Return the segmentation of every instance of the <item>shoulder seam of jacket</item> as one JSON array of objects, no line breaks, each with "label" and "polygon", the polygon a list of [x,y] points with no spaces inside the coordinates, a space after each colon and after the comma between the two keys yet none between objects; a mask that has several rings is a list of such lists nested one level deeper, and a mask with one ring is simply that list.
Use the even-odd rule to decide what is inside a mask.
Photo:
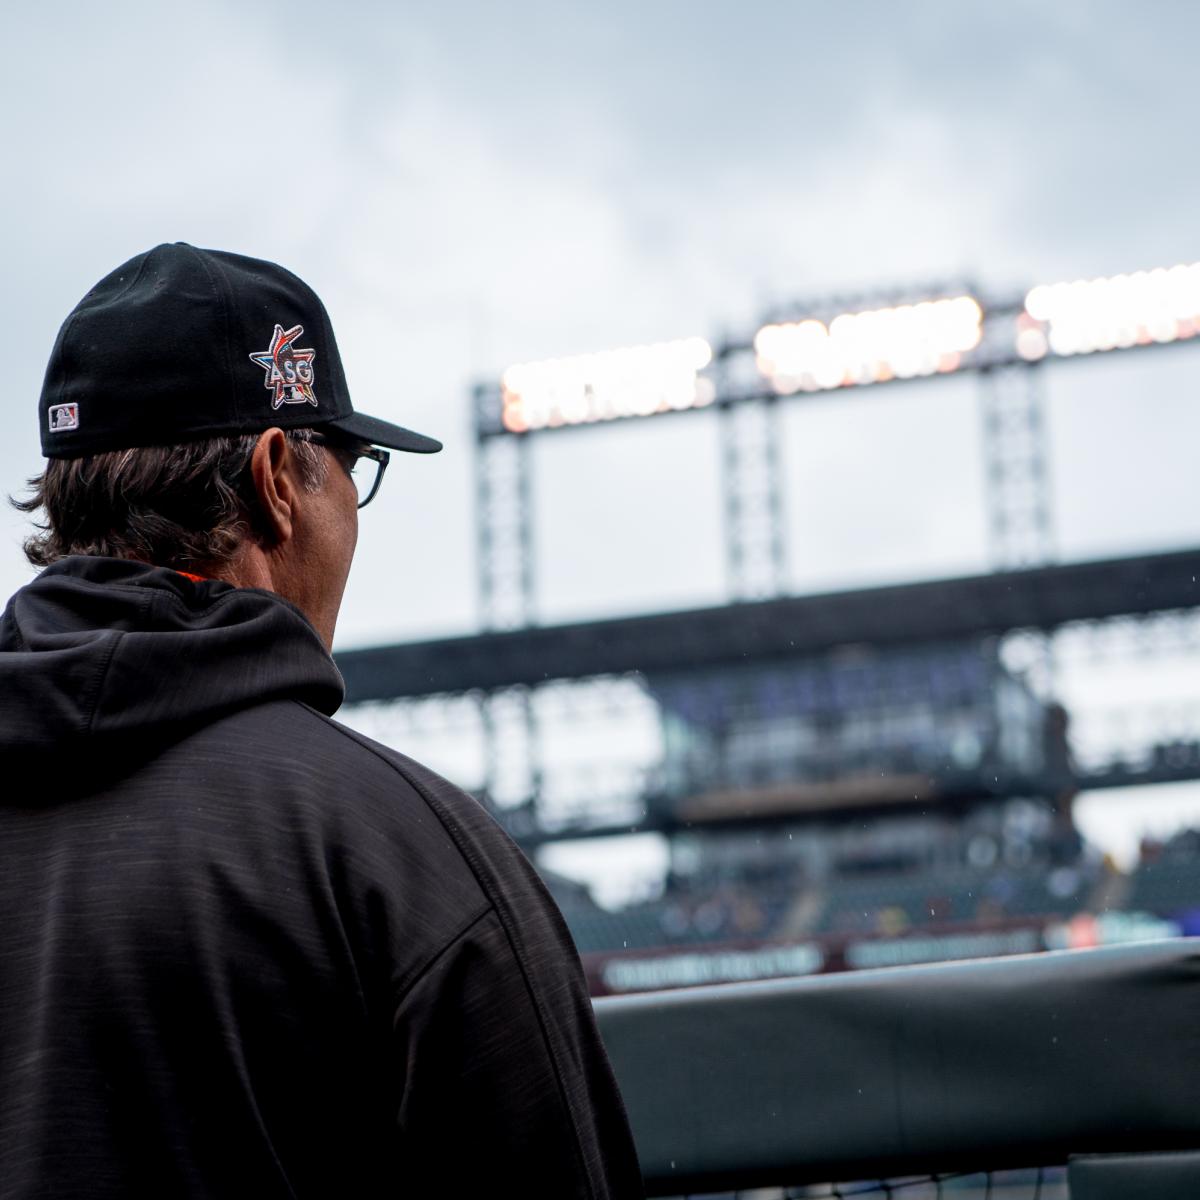
[{"label": "shoulder seam of jacket", "polygon": [[490,915],[495,915],[499,918],[494,905],[489,902],[484,909],[468,920],[425,962],[411,973],[409,977],[395,990],[392,1019],[394,1025],[400,1009],[404,1004],[411,992],[450,950],[454,948],[473,928]]},{"label": "shoulder seam of jacket", "polygon": [[597,1195],[577,1116],[566,1086],[562,1064],[549,1031],[549,1025],[541,996],[532,981],[511,918],[505,907],[485,884],[477,865],[460,840],[453,825],[442,811],[442,806],[420,781],[413,778],[372,743],[371,739],[343,725],[301,701],[292,701],[307,709],[345,737],[359,745],[389,767],[418,793],[444,828],[478,883],[483,894],[489,898],[522,976],[541,1031],[543,1042],[552,1065],[561,1101],[567,1114],[574,1137],[574,1149],[590,1195],[594,1200]]},{"label": "shoulder seam of jacket", "polygon": [[100,698],[116,651],[124,636],[124,631],[116,631],[102,652],[100,661],[95,671],[93,684],[84,706],[87,712],[86,731],[89,735],[93,733],[100,706]]}]

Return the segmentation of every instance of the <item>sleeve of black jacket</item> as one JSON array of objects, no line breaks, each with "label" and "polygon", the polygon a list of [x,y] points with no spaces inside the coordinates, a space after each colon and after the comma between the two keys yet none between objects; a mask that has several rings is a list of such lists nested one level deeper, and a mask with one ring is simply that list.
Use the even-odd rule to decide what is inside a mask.
[{"label": "sleeve of black jacket", "polygon": [[412,1195],[486,1196],[512,1194],[526,1200],[623,1200],[643,1195],[640,1171],[625,1111],[595,1021],[578,955],[558,909],[531,865],[474,800],[413,761],[389,752],[388,757],[444,825],[490,903],[397,992],[393,1023],[401,1177],[413,1185]]}]

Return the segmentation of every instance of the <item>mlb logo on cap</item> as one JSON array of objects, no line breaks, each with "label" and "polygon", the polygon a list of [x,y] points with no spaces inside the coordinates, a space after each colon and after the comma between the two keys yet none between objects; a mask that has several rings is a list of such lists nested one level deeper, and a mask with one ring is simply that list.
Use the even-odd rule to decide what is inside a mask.
[{"label": "mlb logo on cap", "polygon": [[53,406],[49,408],[49,429],[51,433],[69,430],[79,429],[79,407],[77,403],[68,403]]}]

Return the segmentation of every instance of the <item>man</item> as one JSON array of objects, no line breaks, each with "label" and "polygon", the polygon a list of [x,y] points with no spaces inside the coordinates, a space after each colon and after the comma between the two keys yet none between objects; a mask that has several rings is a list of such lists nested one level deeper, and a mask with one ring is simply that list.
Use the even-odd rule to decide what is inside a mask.
[{"label": "man", "polygon": [[0,1197],[118,1197],[629,1197],[641,1181],[625,1115],[594,1023],[577,958],[561,918],[528,863],[472,799],[412,761],[330,720],[344,691],[329,651],[357,536],[358,507],[372,499],[391,450],[436,452],[439,442],[352,410],[331,326],[315,293],[275,264],[177,244],[142,253],[97,284],[66,320],[52,352],[39,409],[46,468],[23,507],[45,515],[26,552],[44,571],[10,600],[0,629],[0,999]]}]

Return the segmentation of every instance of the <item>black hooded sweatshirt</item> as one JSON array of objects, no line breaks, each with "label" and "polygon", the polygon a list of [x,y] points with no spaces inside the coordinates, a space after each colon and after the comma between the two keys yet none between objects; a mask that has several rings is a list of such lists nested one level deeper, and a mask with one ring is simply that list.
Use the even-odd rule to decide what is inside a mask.
[{"label": "black hooded sweatshirt", "polygon": [[576,953],[559,914],[527,861],[471,798],[416,763],[330,720],[344,693],[340,675],[308,621],[281,597],[126,561],[73,556],[50,567],[9,601],[0,628],[0,1198],[360,1198],[513,1196],[599,1199],[640,1195],[640,1177],[625,1114],[595,1026]]}]

